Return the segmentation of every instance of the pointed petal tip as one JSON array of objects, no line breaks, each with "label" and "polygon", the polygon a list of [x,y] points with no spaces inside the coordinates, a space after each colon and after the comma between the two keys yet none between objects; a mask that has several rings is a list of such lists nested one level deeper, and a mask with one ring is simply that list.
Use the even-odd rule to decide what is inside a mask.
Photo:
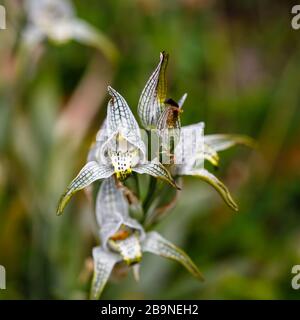
[{"label": "pointed petal tip", "polygon": [[162,62],[168,63],[169,58],[169,54],[165,51],[161,51],[163,52],[160,52],[160,63],[164,63]]},{"label": "pointed petal tip", "polygon": [[174,182],[174,184],[177,190],[181,191],[182,189],[179,185]]}]

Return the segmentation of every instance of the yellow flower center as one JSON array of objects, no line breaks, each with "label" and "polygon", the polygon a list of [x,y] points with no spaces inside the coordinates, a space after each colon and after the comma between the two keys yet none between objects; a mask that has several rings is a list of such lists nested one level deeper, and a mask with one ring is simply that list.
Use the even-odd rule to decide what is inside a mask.
[{"label": "yellow flower center", "polygon": [[138,234],[138,232],[132,232],[132,230],[129,231],[125,226],[121,226],[120,230],[114,235],[110,238],[108,243],[111,249],[119,253],[128,265],[132,265],[140,262],[142,258],[142,252]]}]

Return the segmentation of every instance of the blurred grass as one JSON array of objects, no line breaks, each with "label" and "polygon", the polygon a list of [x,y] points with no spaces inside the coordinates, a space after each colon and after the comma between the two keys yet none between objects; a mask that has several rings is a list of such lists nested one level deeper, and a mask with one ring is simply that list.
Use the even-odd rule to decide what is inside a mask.
[{"label": "blurred grass", "polygon": [[300,135],[299,80],[300,64],[299,31],[290,29],[291,3],[279,1],[241,1],[181,0],[173,1],[143,0],[89,1],[89,5],[79,0],[75,2],[78,15],[104,32],[118,47],[122,59],[115,69],[95,50],[73,42],[59,47],[48,43],[28,58],[24,52],[18,57],[18,34],[20,30],[17,1],[5,2],[8,7],[8,29],[0,33],[0,262],[7,269],[7,291],[0,291],[0,299],[65,298],[85,298],[89,287],[88,276],[84,276],[85,261],[91,254],[91,248],[97,241],[93,213],[83,191],[74,198],[61,218],[55,216],[56,203],[63,189],[85,161],[87,151],[104,116],[107,99],[105,90],[106,84],[112,84],[127,99],[135,114],[139,95],[145,82],[158,60],[159,51],[165,50],[170,53],[169,74],[169,88],[175,100],[188,91],[182,122],[186,125],[201,119],[206,123],[205,133],[236,133],[247,134],[259,140],[260,150],[253,152],[241,147],[222,153],[221,169],[217,173],[228,185],[240,207],[239,214],[233,214],[219,199],[214,191],[196,179],[186,180],[178,205],[159,227],[167,238],[185,249],[204,273],[206,280],[204,284],[198,283],[178,265],[150,255],[143,260],[140,283],[136,284],[131,274],[120,282],[111,281],[104,292],[103,298],[182,298],[217,299],[224,298],[259,299],[298,298],[299,294],[290,286],[292,265],[300,263],[300,231],[299,227],[300,197],[299,165],[300,159],[299,139]]}]

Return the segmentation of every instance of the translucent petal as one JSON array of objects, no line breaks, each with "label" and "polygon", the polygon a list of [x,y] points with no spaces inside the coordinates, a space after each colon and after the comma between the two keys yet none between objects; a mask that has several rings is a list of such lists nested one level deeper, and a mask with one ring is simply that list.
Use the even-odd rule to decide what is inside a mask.
[{"label": "translucent petal", "polygon": [[144,252],[149,252],[169,259],[174,260],[180,263],[195,277],[200,280],[203,280],[203,277],[201,273],[194,263],[183,250],[180,249],[170,242],[162,237],[161,235],[156,232],[148,232],[145,240],[142,244],[142,248]]},{"label": "translucent petal", "polygon": [[225,202],[229,207],[235,211],[238,211],[238,207],[234,200],[233,199],[227,187],[216,177],[211,173],[204,169],[193,169],[195,170],[190,170],[184,171],[183,169],[182,175],[189,175],[197,177],[213,186],[215,189],[221,196]]},{"label": "translucent petal", "polygon": [[210,162],[211,162],[212,165],[216,167],[219,165],[219,157],[216,151],[209,145],[204,143],[204,158]]},{"label": "translucent petal", "polygon": [[246,145],[247,146],[251,147],[255,147],[255,141],[251,138],[247,136],[243,135],[233,134],[214,134],[212,135],[205,135],[204,140],[206,144],[216,151],[222,151],[227,149],[238,144]]},{"label": "translucent petal", "polygon": [[94,270],[94,274],[91,287],[90,298],[94,300],[99,299],[102,292],[106,284],[115,265],[121,258],[116,254],[104,251],[101,247],[93,248]]},{"label": "translucent petal", "polygon": [[74,9],[70,0],[26,0],[24,6],[25,10],[30,21],[37,23],[42,23],[46,21],[50,21],[54,24],[56,23],[54,22],[70,19],[74,16]]},{"label": "translucent petal", "polygon": [[104,180],[101,186],[97,196],[96,203],[96,213],[97,221],[100,227],[100,235],[103,247],[107,248],[108,239],[116,233],[120,228],[122,224],[132,229],[139,231],[140,238],[144,239],[144,231],[141,225],[134,219],[130,218],[129,214],[129,210],[128,203],[123,193],[123,189],[116,186],[115,178],[111,176],[111,178]]},{"label": "translucent petal", "polygon": [[91,147],[88,154],[87,160],[88,162],[92,161],[96,161],[101,164],[108,164],[111,162],[110,161],[104,153],[102,153],[102,146],[104,145],[108,138],[106,127],[106,119],[105,119],[101,127],[97,133],[95,142]]},{"label": "translucent petal", "polygon": [[178,166],[177,170],[180,171],[182,166],[189,168],[195,167],[200,168],[198,167],[203,167],[204,161],[204,123],[200,121],[199,123],[192,125],[182,127],[181,130],[180,139],[176,147],[175,152],[175,162]]},{"label": "translucent petal", "polygon": [[[142,153],[143,158],[145,155],[145,146],[141,138],[141,135],[139,127],[127,103],[123,97],[115,90],[109,86],[108,88],[109,94],[113,97],[109,102],[107,112],[107,133],[109,137],[109,140],[114,139],[117,134],[119,134],[124,138],[131,144],[138,148]],[[108,145],[109,141],[105,144]]]},{"label": "translucent petal", "polygon": [[162,52],[160,55],[160,61],[157,67],[150,77],[145,86],[141,94],[138,105],[138,113],[140,118],[143,125],[146,129],[150,129],[156,126],[159,117],[162,111],[164,106],[164,102],[166,98],[167,91],[166,76],[166,69],[168,61],[168,54]]},{"label": "translucent petal", "polygon": [[68,187],[65,192],[60,199],[59,204],[57,210],[57,215],[61,215],[66,205],[69,201],[73,194],[89,185],[93,182],[100,179],[108,178],[114,173],[112,167],[101,165],[94,161],[91,161],[86,164],[75,178]]},{"label": "translucent petal", "polygon": [[184,104],[187,97],[187,93],[185,93],[179,100],[178,102],[179,108],[182,108]]},{"label": "translucent petal", "polygon": [[44,32],[33,24],[29,24],[25,29],[22,35],[22,39],[27,48],[31,49],[31,48],[36,46],[38,44],[43,41],[46,36]]},{"label": "translucent petal", "polygon": [[161,163],[157,162],[149,162],[151,163],[142,164],[132,168],[132,170],[140,174],[147,174],[152,176],[166,181],[174,187],[179,189],[174,180],[169,172]]},{"label": "translucent petal", "polygon": [[[163,151],[168,153],[167,156],[174,154],[175,147],[178,143],[180,139],[181,126],[180,117],[180,109],[175,106],[166,105],[165,109],[162,112],[157,122],[157,127],[159,135],[161,138],[161,144],[163,148]],[[166,164],[166,162],[162,162]]]}]

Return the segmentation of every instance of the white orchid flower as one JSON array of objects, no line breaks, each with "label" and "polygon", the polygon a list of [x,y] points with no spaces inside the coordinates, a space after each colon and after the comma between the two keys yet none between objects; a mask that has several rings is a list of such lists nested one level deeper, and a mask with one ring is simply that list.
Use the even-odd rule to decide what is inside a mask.
[{"label": "white orchid flower", "polygon": [[170,183],[174,187],[176,187],[174,180],[166,168],[161,163],[156,160],[149,162],[146,159],[146,154],[144,142],[142,140],[140,131],[137,123],[126,101],[117,91],[108,86],[108,91],[112,98],[108,103],[107,116],[103,127],[98,134],[96,144],[89,155],[87,163],[68,187],[66,191],[61,198],[57,210],[57,214],[60,215],[73,194],[82,189],[88,186],[96,180],[105,179],[115,174],[118,180],[124,180],[134,172],[141,174],[147,174]]},{"label": "white orchid flower", "polygon": [[155,128],[162,139],[163,148],[172,151],[172,147],[165,147],[166,143],[170,141],[170,136],[175,138],[174,151],[174,159],[172,159],[173,169],[174,175],[181,176],[191,175],[199,178],[213,186],[232,210],[237,211],[238,207],[231,195],[227,187],[216,177],[204,168],[204,160],[210,161],[214,166],[218,165],[219,159],[218,152],[238,144],[253,146],[253,140],[247,136],[237,135],[220,135],[222,134],[204,136],[203,132],[204,126],[202,122],[181,128],[180,123],[180,114],[187,96],[186,92],[182,97],[177,104],[171,99],[166,100],[167,91],[166,82],[166,69],[168,61],[168,55],[163,52],[160,55],[160,60],[158,65],[147,82],[139,100],[138,111],[141,120],[145,128],[149,130]]},{"label": "white orchid flower", "polygon": [[130,266],[135,265],[141,261],[144,252],[149,252],[179,262],[194,276],[199,280],[203,279],[201,273],[189,257],[180,249],[164,238],[156,232],[150,232],[146,233],[141,225],[135,220],[130,218],[128,204],[124,196],[122,189],[116,187],[116,183],[113,177],[105,180],[102,184],[96,200],[96,212],[98,224],[100,225],[100,232],[101,246],[93,248],[94,270],[94,276],[92,281],[91,294],[91,299],[98,299],[100,296],[107,282],[114,267],[117,263],[124,262]]},{"label": "white orchid flower", "polygon": [[212,186],[218,192],[225,202],[232,210],[237,211],[238,207],[231,195],[227,187],[214,175],[204,168],[204,161],[206,158],[206,148],[203,137],[204,122],[200,122],[200,123],[193,125],[183,127],[181,131],[182,131],[181,139],[178,144],[175,150],[175,155],[176,163],[173,169],[175,175],[182,176],[193,176],[199,178]]},{"label": "white orchid flower", "polygon": [[25,10],[27,14],[28,22],[23,35],[25,44],[29,47],[33,46],[41,42],[47,38],[58,44],[65,43],[71,40],[75,40],[79,42],[93,46],[100,49],[109,59],[115,60],[117,57],[117,50],[113,44],[105,35],[85,21],[77,17],[73,6],[71,0],[25,0]]}]

